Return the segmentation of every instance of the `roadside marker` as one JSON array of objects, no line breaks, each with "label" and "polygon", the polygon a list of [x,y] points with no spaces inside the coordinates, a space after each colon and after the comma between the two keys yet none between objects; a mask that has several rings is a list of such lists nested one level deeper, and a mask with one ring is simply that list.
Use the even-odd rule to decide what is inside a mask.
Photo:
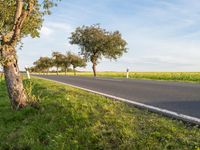
[{"label": "roadside marker", "polygon": [[28,80],[29,78],[30,80],[30,74],[28,70],[28,67],[25,67],[26,72]]},{"label": "roadside marker", "polygon": [[129,77],[129,69],[127,67],[126,76],[127,80]]}]

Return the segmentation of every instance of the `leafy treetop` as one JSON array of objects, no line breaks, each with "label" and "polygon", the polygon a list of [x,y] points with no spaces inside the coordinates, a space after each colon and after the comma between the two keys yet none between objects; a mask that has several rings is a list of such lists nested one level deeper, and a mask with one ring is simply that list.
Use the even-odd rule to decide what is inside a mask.
[{"label": "leafy treetop", "polygon": [[77,55],[70,52],[67,53],[68,59],[70,63],[73,67],[74,69],[78,67],[85,67],[86,65],[85,59],[84,59]]},{"label": "leafy treetop", "polygon": [[37,68],[40,70],[45,70],[51,68],[53,66],[53,62],[51,58],[47,57],[41,57],[35,62],[34,63],[34,64],[36,67]]},{"label": "leafy treetop", "polygon": [[104,29],[103,29],[98,25],[94,25],[90,26],[86,26],[78,27],[75,32],[73,32],[70,38],[70,43],[79,45],[81,49],[81,54],[85,56],[86,59],[97,63],[98,58],[99,59],[102,59],[102,55],[103,56],[106,58],[112,59],[116,59],[121,56],[122,56],[123,53],[128,51],[127,50],[126,45],[127,45],[126,41],[122,39],[121,34],[117,31],[113,32],[109,32]]},{"label": "leafy treetop", "polygon": [[30,35],[31,37],[36,38],[34,37],[39,37],[39,30],[41,29],[43,21],[43,16],[46,14],[50,14],[50,8],[54,6],[56,6],[56,1],[61,1],[59,0],[45,0],[41,1],[35,0],[1,0],[0,3],[0,45],[5,44],[2,42],[8,42],[16,46],[16,45],[21,39],[22,38]]}]

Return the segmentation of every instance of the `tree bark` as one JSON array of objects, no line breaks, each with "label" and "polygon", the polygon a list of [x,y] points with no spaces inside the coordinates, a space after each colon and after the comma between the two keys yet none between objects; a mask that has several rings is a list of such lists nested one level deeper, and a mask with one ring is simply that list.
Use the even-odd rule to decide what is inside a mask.
[{"label": "tree bark", "polygon": [[93,66],[92,66],[94,77],[96,77],[96,63],[93,63]]},{"label": "tree bark", "polygon": [[5,65],[3,66],[4,70],[5,77],[7,88],[7,89],[11,103],[12,107],[15,109],[17,109],[25,107],[27,104],[27,97],[24,89],[22,80],[18,66],[16,58],[14,61],[9,63],[9,65]]}]

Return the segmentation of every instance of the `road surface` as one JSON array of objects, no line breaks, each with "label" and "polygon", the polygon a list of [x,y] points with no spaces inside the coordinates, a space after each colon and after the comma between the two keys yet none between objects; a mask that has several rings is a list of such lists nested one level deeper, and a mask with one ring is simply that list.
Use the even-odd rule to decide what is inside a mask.
[{"label": "road surface", "polygon": [[47,75],[49,76],[41,75],[36,75],[43,78],[44,78],[61,82],[88,89],[99,92],[111,95],[130,100],[148,105],[175,112],[193,117],[200,119],[200,84],[187,83],[173,82],[161,81],[145,80],[123,79],[104,78],[82,77],[65,76]]}]

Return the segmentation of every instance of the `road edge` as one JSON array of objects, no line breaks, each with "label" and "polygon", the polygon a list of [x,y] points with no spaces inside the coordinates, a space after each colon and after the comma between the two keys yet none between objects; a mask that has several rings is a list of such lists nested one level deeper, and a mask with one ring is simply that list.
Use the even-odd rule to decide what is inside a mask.
[{"label": "road edge", "polygon": [[146,109],[152,112],[156,113],[172,118],[179,120],[181,120],[188,123],[194,124],[200,126],[200,119],[195,117],[193,117],[179,113],[172,111],[168,111],[170,110],[160,108],[153,106],[141,103],[131,100],[126,99],[119,97],[107,94],[99,92],[85,88],[84,88],[77,86],[71,84],[65,83],[58,81],[53,80],[44,78],[42,77],[34,76],[34,77],[46,80],[51,81],[65,85],[66,85],[79,89],[93,93],[99,95],[115,100],[116,100],[130,104],[138,108],[145,109]]}]

